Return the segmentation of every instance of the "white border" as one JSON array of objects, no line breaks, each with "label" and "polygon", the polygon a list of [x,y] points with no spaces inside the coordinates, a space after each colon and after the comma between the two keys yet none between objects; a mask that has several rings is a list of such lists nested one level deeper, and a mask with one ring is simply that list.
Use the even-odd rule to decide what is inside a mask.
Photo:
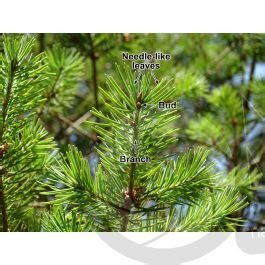
[{"label": "white border", "polygon": [[165,0],[136,0],[132,1],[124,0],[36,0],[9,0],[5,2],[1,1],[0,18],[0,32],[30,32],[34,33],[43,32],[113,32],[173,32],[177,33],[194,32],[208,32],[212,33],[219,32],[265,32],[264,13],[265,2],[261,0]]},{"label": "white border", "polygon": [[[165,0],[161,1],[153,0],[136,0],[132,1],[120,0],[98,0],[94,1],[88,0],[47,0],[43,1],[31,0],[10,0],[1,3],[0,18],[0,32],[30,32],[34,33],[41,32],[131,32],[225,32],[265,32],[264,13],[264,1],[260,0],[184,0]],[[30,265],[65,264],[142,264],[131,260],[119,254],[109,247],[94,233],[13,233],[9,234],[1,233],[0,240],[1,262],[7,264],[25,264]],[[263,264],[265,255],[249,255],[241,251],[236,244],[234,237],[230,237],[221,246],[208,255],[188,264],[247,264]],[[181,244],[186,234],[174,234]],[[143,239],[147,236],[144,232],[135,236]]]},{"label": "white border", "polygon": [[[138,265],[143,263],[128,258],[118,253],[103,242],[96,233],[8,233],[0,233],[1,264],[6,264],[11,265],[15,264],[28,265],[34,265],[61,264],[65,265],[82,264],[104,264],[113,265],[134,264]],[[250,255],[241,251],[236,243],[235,235],[233,234],[216,249],[208,254],[198,259],[184,264],[208,265],[240,264],[240,265],[259,264],[264,264],[264,258],[265,254],[255,255]],[[174,244],[183,245],[183,240],[191,238],[193,233],[174,233],[175,237]],[[155,233],[134,233],[134,239],[141,240]],[[196,236],[200,235],[202,238],[206,233],[196,233]],[[126,233],[126,237],[130,237],[130,233]],[[172,236],[166,240],[172,241]],[[108,236],[113,236],[110,232]],[[167,264],[166,259],[164,264]]]}]

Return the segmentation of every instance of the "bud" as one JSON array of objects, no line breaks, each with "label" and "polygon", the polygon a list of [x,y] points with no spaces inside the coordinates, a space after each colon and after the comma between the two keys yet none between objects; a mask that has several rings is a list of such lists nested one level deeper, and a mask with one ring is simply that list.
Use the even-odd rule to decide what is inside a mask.
[{"label": "bud", "polygon": [[142,104],[139,102],[138,101],[136,105],[138,109],[140,109]]},{"label": "bud", "polygon": [[9,146],[6,142],[5,144],[1,145],[0,148],[0,158],[2,158],[4,153],[6,152]]}]

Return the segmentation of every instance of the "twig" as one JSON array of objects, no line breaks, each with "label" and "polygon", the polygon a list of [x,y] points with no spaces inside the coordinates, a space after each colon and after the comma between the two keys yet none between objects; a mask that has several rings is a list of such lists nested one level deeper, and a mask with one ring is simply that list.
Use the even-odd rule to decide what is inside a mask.
[{"label": "twig", "polygon": [[95,106],[96,109],[99,109],[98,98],[98,92],[97,75],[97,67],[96,62],[97,58],[95,52],[93,40],[91,34],[89,34],[90,50],[90,57],[92,64],[92,78],[94,94]]},{"label": "twig", "polygon": [[88,112],[87,112],[79,118],[69,126],[66,130],[66,134],[69,135],[75,130],[73,127],[73,126],[77,127],[79,126],[85,121],[91,117],[91,115],[90,111]]},{"label": "twig", "polygon": [[63,116],[64,115],[58,114],[57,114],[56,118],[58,118],[58,119],[66,124],[72,128],[79,134],[82,136],[83,136],[89,139],[90,140],[96,141],[97,140],[96,135],[92,134],[91,134],[87,132],[82,128],[76,125],[71,121]]},{"label": "twig", "polygon": [[[124,204],[124,208],[128,209],[129,213],[125,212],[123,214],[121,225],[121,231],[125,232],[127,229],[128,224],[129,220],[129,216],[135,196],[134,193],[134,189],[135,173],[137,164],[133,163],[131,163],[129,175],[129,182],[128,191],[125,191],[124,196],[125,194]],[[139,107],[136,111],[135,116],[133,123],[133,132],[132,149],[132,153],[131,151],[132,156],[136,156],[137,154],[139,138],[139,119],[140,111]]]}]

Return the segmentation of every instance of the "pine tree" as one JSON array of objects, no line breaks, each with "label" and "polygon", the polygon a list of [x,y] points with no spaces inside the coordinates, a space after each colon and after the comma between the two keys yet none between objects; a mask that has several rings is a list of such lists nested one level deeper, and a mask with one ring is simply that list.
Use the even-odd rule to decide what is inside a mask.
[{"label": "pine tree", "polygon": [[[243,106],[243,102],[237,91],[230,86],[225,85],[220,88],[213,90],[211,94],[204,96],[210,106],[211,112],[207,111],[196,118],[190,120],[186,132],[189,138],[193,141],[213,149],[215,157],[224,157],[228,173],[227,179],[234,180],[237,184],[245,187],[243,194],[247,195],[251,199],[254,191],[247,188],[251,183],[255,183],[261,178],[261,174],[255,169],[251,173],[250,163],[251,161],[249,148],[246,146],[242,146],[242,144],[246,139],[247,135],[253,128],[252,126],[253,120],[248,120],[245,115]],[[246,155],[242,154],[242,149],[246,149]],[[233,178],[229,176],[233,174]]]},{"label": "pine tree", "polygon": [[[238,163],[239,159],[235,144],[244,137],[244,117],[238,95],[230,86],[224,86],[207,96],[206,91],[207,81],[202,75],[195,72],[179,72],[176,77],[177,89],[173,88],[173,80],[162,79],[158,84],[153,81],[151,73],[146,73],[138,79],[127,66],[123,70],[117,65],[117,79],[107,75],[107,86],[99,89],[101,95],[99,109],[93,108],[91,112],[94,118],[84,123],[85,128],[78,127],[77,131],[89,136],[92,129],[98,136],[97,154],[101,157],[94,173],[88,161],[76,147],[70,145],[67,152],[58,151],[52,139],[43,127],[50,129],[50,121],[55,117],[66,124],[70,123],[63,115],[74,102],[84,68],[83,57],[76,49],[63,48],[57,45],[45,52],[34,56],[34,38],[30,37],[4,36],[0,65],[0,230],[5,231],[175,231],[233,231],[241,222],[238,214],[247,204],[247,200],[253,200],[253,185],[260,177],[256,170],[252,171]],[[200,146],[179,152],[174,152],[177,140],[183,133],[181,126],[178,103],[171,109],[159,108],[158,102],[177,102],[182,94],[193,100],[203,95],[212,110],[190,123],[185,133]],[[260,113],[263,109],[262,100],[262,85],[253,82],[246,94],[251,90],[256,108]],[[229,163],[229,172],[218,173],[212,159],[218,152],[225,156]]]},{"label": "pine tree", "polygon": [[0,213],[0,230],[5,231],[23,231],[29,229],[28,223],[32,221],[34,209],[33,204],[38,198],[39,183],[44,177],[46,173],[45,168],[51,161],[50,151],[55,147],[51,137],[47,138],[47,132],[44,130],[34,114],[37,107],[43,102],[42,93],[46,77],[44,73],[46,67],[44,54],[33,56],[32,51],[34,44],[34,39],[25,37],[19,38],[14,38],[4,37],[3,44],[4,54],[0,54],[0,107],[1,111],[0,122]]},{"label": "pine tree", "polygon": [[[117,70],[120,84],[111,76],[107,77],[107,89],[99,88],[104,100],[104,111],[100,111],[93,108],[91,112],[102,122],[87,121],[86,125],[97,133],[100,141],[97,151],[100,156],[100,162],[93,177],[90,170],[88,162],[75,147],[69,147],[67,154],[57,159],[57,164],[51,167],[51,176],[46,184],[51,190],[44,193],[53,196],[54,210],[45,216],[46,231],[62,231],[65,223],[65,230],[70,225],[73,217],[79,219],[78,223],[86,225],[89,220],[89,231],[212,231],[233,230],[240,220],[231,215],[246,206],[244,197],[240,195],[240,185],[231,181],[227,186],[227,179],[223,179],[215,172],[214,165],[208,161],[209,151],[201,147],[189,150],[180,155],[166,153],[168,148],[176,142],[177,134],[176,122],[179,117],[177,109],[158,109],[158,101],[167,102],[176,96],[175,91],[167,80],[162,80],[159,84],[153,85],[151,75],[147,73],[137,82],[129,69],[125,67],[125,74],[117,65]],[[57,205],[63,205],[58,210]],[[77,229],[83,230],[82,225]],[[86,216],[86,222],[82,219]]]},{"label": "pine tree", "polygon": [[63,113],[66,109],[71,107],[75,99],[76,92],[78,88],[79,82],[83,74],[83,67],[84,69],[83,59],[79,52],[75,48],[67,49],[58,45],[54,45],[53,47],[45,52],[46,57],[45,62],[47,65],[45,73],[46,79],[46,83],[42,85],[45,87],[43,96],[45,99],[39,111],[39,116],[42,116],[43,114],[58,115],[58,113]]}]

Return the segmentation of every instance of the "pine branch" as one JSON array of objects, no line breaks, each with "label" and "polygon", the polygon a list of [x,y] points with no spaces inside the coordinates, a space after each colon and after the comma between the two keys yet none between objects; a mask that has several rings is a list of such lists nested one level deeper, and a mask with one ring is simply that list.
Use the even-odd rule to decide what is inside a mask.
[{"label": "pine branch", "polygon": [[[237,202],[239,193],[233,191],[231,186],[224,193],[220,193],[221,186],[217,182],[212,163],[206,162],[210,152],[202,148],[197,148],[188,151],[179,156],[165,155],[165,150],[176,141],[174,123],[178,117],[176,110],[158,109],[158,102],[162,100],[166,102],[174,96],[174,90],[169,87],[167,81],[163,80],[152,88],[150,75],[146,74],[139,80],[139,84],[135,84],[133,75],[130,70],[125,69],[125,76],[117,65],[117,71],[120,78],[121,85],[112,77],[107,77],[108,89],[99,88],[105,100],[104,112],[94,109],[90,112],[102,121],[100,123],[90,120],[85,123],[97,133],[101,143],[96,149],[101,159],[93,179],[87,162],[75,148],[70,147],[66,155],[66,159],[62,156],[57,162],[57,166],[51,168],[51,175],[47,184],[51,190],[44,193],[55,197],[51,204],[66,204],[80,214],[85,214],[103,230],[112,231],[211,231],[215,229],[222,229],[226,225],[234,225],[238,223],[238,219],[228,220],[227,216],[245,206],[245,201]],[[188,207],[189,212],[179,214],[172,210],[168,215],[168,210],[178,207]],[[140,163],[139,160],[133,161],[140,157],[148,157],[148,163]],[[206,203],[209,205],[207,215],[203,208]],[[121,158],[122,154],[127,159],[123,164]],[[57,183],[62,183],[62,188],[55,187]],[[213,133],[216,128],[212,125]],[[177,216],[178,222],[174,221]]]},{"label": "pine branch", "polygon": [[[9,103],[11,96],[14,77],[16,70],[17,66],[15,61],[11,61],[10,66],[10,74],[8,79],[7,86],[3,89],[6,91],[2,109],[2,122],[0,130],[0,142],[2,142],[6,124],[6,119],[8,108]],[[1,211],[2,215],[3,231],[7,232],[9,228],[7,215],[5,199],[4,192],[3,184],[4,170],[5,169],[1,168],[0,173],[0,203]],[[1,159],[4,154],[4,149],[2,154],[1,155]]]},{"label": "pine branch", "polygon": [[55,147],[51,138],[46,138],[46,132],[42,129],[37,121],[33,119],[35,109],[43,101],[42,94],[43,88],[41,84],[45,81],[44,71],[46,66],[43,62],[44,58],[42,54],[35,56],[31,55],[34,44],[34,38],[23,37],[18,39],[5,37],[3,42],[4,50],[4,55],[1,54],[0,77],[0,107],[1,111],[0,128],[0,138],[1,142],[0,155],[1,160],[0,169],[0,202],[3,230],[6,231],[25,230],[27,212],[30,208],[29,204],[38,197],[38,193],[36,187],[38,178],[44,177],[45,167],[51,160],[50,151]]},{"label": "pine branch", "polygon": [[[14,78],[16,71],[17,67],[16,62],[11,60],[10,65],[10,74],[8,79],[7,86],[3,89],[6,91],[2,109],[2,122],[0,132],[0,143],[1,141],[2,143],[5,130],[6,123],[6,119],[9,103],[11,96]],[[3,168],[1,166],[0,175],[0,204],[2,216],[3,230],[4,232],[8,232],[9,228],[7,213],[5,200],[4,191],[3,181],[4,173],[5,173]],[[1,158],[2,158],[4,154],[4,149],[2,155],[1,153]]]},{"label": "pine branch", "polygon": [[82,232],[91,231],[93,226],[95,226],[95,224],[89,220],[89,219],[82,215],[80,215],[74,211],[73,210],[70,214],[66,214],[64,209],[62,207],[58,207],[54,209],[52,209],[49,213],[45,213],[42,218],[41,222],[43,227],[43,231],[46,232]]},{"label": "pine branch", "polygon": [[55,45],[54,47],[46,52],[47,57],[46,62],[47,66],[47,70],[45,74],[49,77],[45,85],[45,90],[44,95],[45,99],[38,112],[39,117],[42,117],[45,112],[47,111],[51,113],[58,113],[63,110],[72,105],[75,97],[76,91],[78,87],[81,77],[83,73],[82,71],[84,66],[83,59],[79,52],[74,49],[68,49]]}]

